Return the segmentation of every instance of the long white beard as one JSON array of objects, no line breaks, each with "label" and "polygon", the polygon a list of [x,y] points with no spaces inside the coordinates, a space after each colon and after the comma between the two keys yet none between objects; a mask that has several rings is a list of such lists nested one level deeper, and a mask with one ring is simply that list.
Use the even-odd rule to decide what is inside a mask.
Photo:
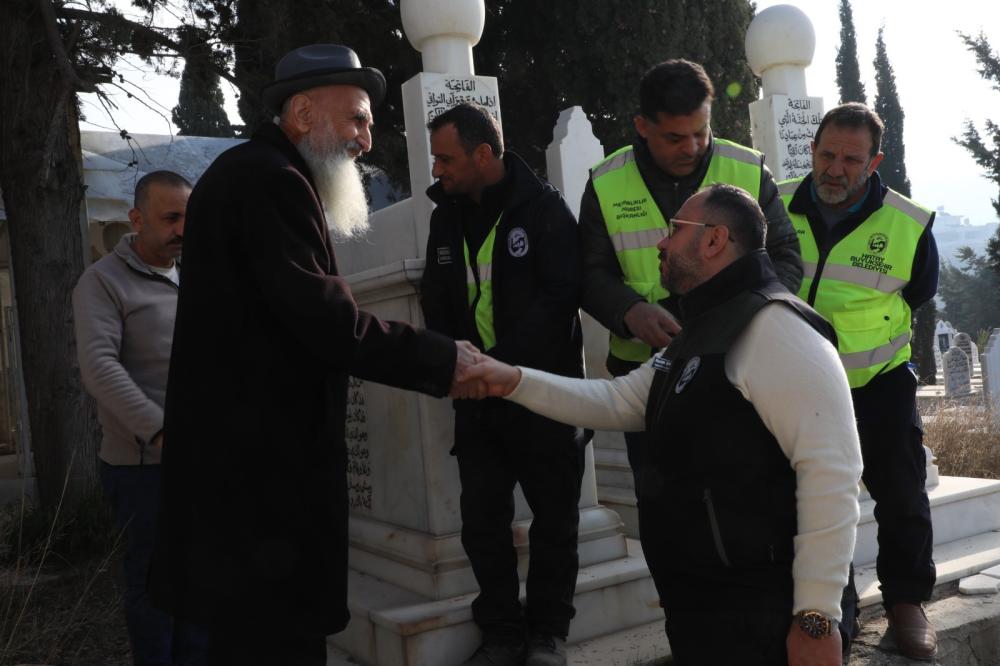
[{"label": "long white beard", "polygon": [[360,170],[348,151],[353,147],[349,144],[340,144],[327,140],[309,138],[315,135],[311,134],[303,138],[296,146],[310,168],[326,216],[327,226],[336,239],[341,240],[362,237],[369,229],[369,210]]}]

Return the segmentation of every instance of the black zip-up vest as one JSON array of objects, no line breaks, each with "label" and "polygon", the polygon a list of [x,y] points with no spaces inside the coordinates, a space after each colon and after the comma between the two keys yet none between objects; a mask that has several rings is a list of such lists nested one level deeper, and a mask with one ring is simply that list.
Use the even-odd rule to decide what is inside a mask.
[{"label": "black zip-up vest", "polygon": [[[833,331],[817,313],[782,287],[764,250],[743,257],[681,299],[683,331],[654,362],[655,374],[646,406],[647,443],[638,491],[642,494],[640,525],[646,558],[664,601],[717,607],[718,603],[781,606],[792,604],[791,567],[796,524],[795,473],[772,434],[766,428],[754,408],[726,378],[725,357],[756,314],[766,306],[790,307],[827,338]],[[760,595],[747,593],[747,588],[760,589]]]}]

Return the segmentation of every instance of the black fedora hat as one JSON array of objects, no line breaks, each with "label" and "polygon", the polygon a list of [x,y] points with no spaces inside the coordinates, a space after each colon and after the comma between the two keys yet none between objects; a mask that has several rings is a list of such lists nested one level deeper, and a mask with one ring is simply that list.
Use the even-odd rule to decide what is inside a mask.
[{"label": "black fedora hat", "polygon": [[263,88],[262,94],[264,103],[277,114],[286,99],[296,93],[319,86],[343,84],[360,87],[368,93],[372,105],[378,105],[385,96],[386,84],[383,74],[376,68],[362,67],[359,58],[353,50],[345,46],[334,44],[316,44],[298,48],[283,56],[276,66],[274,81]]}]

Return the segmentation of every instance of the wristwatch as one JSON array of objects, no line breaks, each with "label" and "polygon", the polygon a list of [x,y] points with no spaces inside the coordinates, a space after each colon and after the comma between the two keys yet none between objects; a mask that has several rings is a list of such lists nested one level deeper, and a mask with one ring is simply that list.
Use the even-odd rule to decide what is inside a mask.
[{"label": "wristwatch", "polygon": [[831,635],[837,623],[834,619],[821,612],[813,610],[807,610],[796,613],[793,618],[802,631],[812,638],[816,639],[820,639]]}]

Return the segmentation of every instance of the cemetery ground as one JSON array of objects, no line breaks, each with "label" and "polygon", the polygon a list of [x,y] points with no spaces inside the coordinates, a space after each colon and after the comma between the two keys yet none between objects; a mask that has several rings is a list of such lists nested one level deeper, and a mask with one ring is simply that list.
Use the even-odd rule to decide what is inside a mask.
[{"label": "cemetery ground", "polygon": [[[0,508],[0,664],[33,664],[91,666],[126,666],[131,663],[122,607],[121,556],[122,545],[109,513],[97,494],[75,515],[54,520],[17,503]],[[941,475],[1000,479],[1000,426],[991,424],[978,395],[958,400],[934,399],[921,402],[926,444],[932,449]],[[865,611],[865,632],[884,632],[884,622],[879,605]],[[953,584],[940,587],[934,596],[955,594],[957,586]]]}]

